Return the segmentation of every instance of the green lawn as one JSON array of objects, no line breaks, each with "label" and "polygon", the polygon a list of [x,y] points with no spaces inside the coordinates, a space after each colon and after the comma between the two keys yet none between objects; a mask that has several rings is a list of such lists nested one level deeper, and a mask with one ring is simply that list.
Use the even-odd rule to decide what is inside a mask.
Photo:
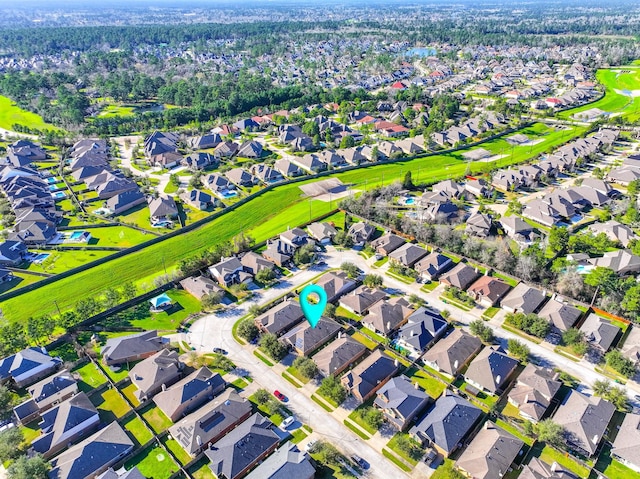
[{"label": "green lawn", "polygon": [[371,405],[373,401],[371,399],[359,406],[353,411],[349,414],[348,418],[352,421],[357,424],[371,435],[374,435],[377,431],[376,429],[368,425],[363,419],[362,415],[368,408],[372,407]]},{"label": "green lawn", "polygon": [[137,363],[122,364],[117,371],[112,370],[109,366],[103,365],[101,362],[101,366],[103,370],[111,379],[115,383],[117,383],[128,376],[130,369]]},{"label": "green lawn", "polygon": [[142,475],[146,478],[151,479],[167,479],[179,469],[177,465],[165,450],[155,445],[142,451],[125,463],[125,468],[129,469],[137,466]]},{"label": "green lawn", "polygon": [[417,382],[422,389],[434,399],[438,398],[444,391],[447,387],[441,381],[433,377],[427,373],[414,367],[407,370],[405,374],[411,381],[413,383]]},{"label": "green lawn", "polygon": [[195,464],[189,470],[190,475],[195,479],[216,479],[216,477],[211,471],[208,465],[209,464],[208,460],[205,456],[204,458],[200,460]]},{"label": "green lawn", "polygon": [[424,292],[428,293],[433,291],[434,290],[438,287],[439,283],[438,281],[430,281],[430,282],[423,285],[420,289]]},{"label": "green lawn", "polygon": [[99,412],[101,421],[105,423],[110,423],[123,416],[131,409],[116,389],[108,389],[100,394],[95,394],[91,397],[91,401],[98,410]]},{"label": "green lawn", "polygon": [[145,444],[155,436],[147,429],[141,419],[133,415],[122,424],[124,429],[128,431],[138,446],[144,445]]},{"label": "green lawn", "polygon": [[103,118],[124,117],[133,116],[135,108],[134,106],[126,105],[117,105],[109,104],[100,111],[98,115],[99,118]]},{"label": "green lawn", "polygon": [[98,368],[92,363],[90,362],[78,368],[73,369],[72,372],[77,372],[80,376],[81,380],[79,384],[79,390],[87,392],[97,388],[107,382],[106,378]]},{"label": "green lawn", "polygon": [[295,378],[295,379],[303,384],[307,384],[310,380],[301,374],[297,369],[292,366],[286,369],[286,372]]},{"label": "green lawn", "polygon": [[298,428],[291,433],[292,437],[291,442],[295,443],[296,444],[300,443],[303,439],[307,437],[306,433],[302,428]]},{"label": "green lawn", "polygon": [[24,442],[29,444],[35,439],[41,435],[41,430],[39,426],[39,419],[37,419],[25,425],[19,426],[19,428],[22,433],[24,437]]},{"label": "green lawn", "polygon": [[168,436],[165,436],[162,441],[164,445],[168,448],[182,465],[186,464],[192,460],[192,458],[182,447],[175,439],[168,439]]},{"label": "green lawn", "polygon": [[[631,98],[615,91],[616,89],[621,90],[627,89],[632,90],[640,89],[640,71],[637,67],[625,67],[627,66],[608,69],[601,69],[596,72],[596,80],[605,86],[605,96],[601,99],[595,102],[576,108],[564,111],[559,113],[558,117],[566,119],[571,119],[576,114],[593,108],[597,108],[606,112],[613,113],[619,113],[631,121],[637,120],[640,116],[640,97]],[[618,74],[615,70],[630,70],[630,73]]]},{"label": "green lawn", "polygon": [[91,229],[92,238],[89,242],[89,246],[102,246],[126,248],[148,241],[156,236],[146,233],[144,233],[132,228],[124,226],[112,226],[96,229]]},{"label": "green lawn", "polygon": [[403,458],[405,460],[414,466],[415,466],[420,458],[418,457],[412,457],[405,453],[405,452],[398,448],[397,443],[400,436],[404,436],[408,437],[408,434],[404,433],[398,433],[393,436],[393,438],[387,443],[387,447]]},{"label": "green lawn", "polygon": [[552,464],[556,462],[563,467],[575,473],[579,477],[583,477],[585,478],[589,476],[589,470],[575,461],[568,453],[564,453],[538,442],[533,446],[532,455],[539,458],[548,464]]},{"label": "green lawn", "polygon": [[[438,467],[435,472],[431,477],[431,479],[456,479],[461,478],[461,479],[466,477],[457,471],[454,466],[454,461],[450,459],[445,459],[443,464]],[[457,473],[459,475],[454,475]]]},{"label": "green lawn", "polygon": [[486,309],[482,316],[488,319],[492,319],[500,310],[500,308],[496,307],[490,307]]},{"label": "green lawn", "polygon": [[517,428],[506,422],[500,419],[495,420],[496,425],[497,425],[506,431],[517,437],[523,441],[530,447],[533,443],[533,439],[527,436],[520,432]]},{"label": "green lawn", "polygon": [[157,406],[150,404],[150,405],[141,410],[140,413],[145,420],[157,434],[163,432],[173,425],[171,421]]},{"label": "green lawn", "polygon": [[136,396],[135,397],[134,393],[137,389],[137,388],[132,382],[125,387],[121,389],[121,393],[132,403],[134,407],[137,407],[140,403]]},{"label": "green lawn", "polygon": [[113,251],[91,250],[83,250],[79,249],[74,251],[67,250],[65,251],[32,251],[35,253],[40,253],[45,252],[51,255],[46,261],[40,264],[29,263],[26,270],[41,273],[57,274],[77,267],[113,254]]},{"label": "green lawn", "polygon": [[[309,200],[303,197],[300,187],[304,182],[277,187],[250,202],[187,234],[171,238],[144,249],[17,297],[3,301],[0,305],[6,318],[12,321],[25,319],[32,315],[55,313],[55,306],[50,298],[55,297],[60,308],[64,310],[74,307],[79,299],[90,296],[100,296],[106,288],[117,287],[128,280],[136,283],[141,290],[149,290],[153,285],[153,279],[166,268],[169,273],[174,270],[179,260],[196,254],[214,245],[229,240],[241,231],[252,236],[258,241],[262,241],[284,230],[289,226],[301,224],[309,220]],[[452,154],[438,155],[401,162],[367,166],[356,170],[331,174],[345,183],[351,183],[357,189],[373,188],[381,183],[387,184],[399,179],[409,169],[422,169],[422,174],[428,174],[431,182],[464,174],[468,164]],[[585,128],[575,128],[566,131],[546,133],[543,142],[534,145],[512,159],[501,160],[501,165],[514,161],[521,161],[533,157],[550,147],[568,141],[582,132]],[[128,241],[131,245],[151,237],[128,228],[114,227],[112,232],[101,230],[99,244],[113,244],[124,246]],[[311,217],[329,212],[329,204],[321,201],[311,200]],[[472,164],[472,173],[488,168],[491,164]],[[533,125],[538,131],[543,127]]]},{"label": "green lawn", "polygon": [[[152,228],[150,221],[150,211],[146,202],[124,212],[127,214],[122,214],[116,217],[115,220],[125,223],[130,224],[132,223],[141,228],[159,233],[163,233],[169,230],[162,228]],[[152,176],[151,179],[155,179]]]},{"label": "green lawn", "polygon": [[0,127],[9,130],[13,130],[13,125],[17,124],[28,127],[32,129],[45,130],[52,130],[61,131],[61,129],[44,121],[40,115],[24,110],[17,106],[11,99],[4,96],[0,96]]},{"label": "green lawn", "polygon": [[378,344],[359,332],[355,332],[352,334],[352,338],[366,346],[369,350],[374,350],[378,345]]}]

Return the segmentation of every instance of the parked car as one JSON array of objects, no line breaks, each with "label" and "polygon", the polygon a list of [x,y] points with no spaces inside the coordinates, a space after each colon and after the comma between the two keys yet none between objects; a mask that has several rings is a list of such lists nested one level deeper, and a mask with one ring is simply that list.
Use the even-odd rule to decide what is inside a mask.
[{"label": "parked car", "polygon": [[293,424],[295,422],[295,418],[293,415],[284,419],[281,424],[281,427],[286,428]]},{"label": "parked car", "polygon": [[223,354],[221,355],[226,355],[227,353],[227,351],[223,349],[218,347],[214,347],[213,350],[214,353]]},{"label": "parked car", "polygon": [[286,402],[286,396],[279,391],[277,390],[275,390],[273,394],[279,400],[283,402]]},{"label": "parked car", "polygon": [[317,441],[315,440],[310,440],[306,445],[304,449],[305,449],[306,453],[307,452],[311,451],[315,445]]},{"label": "parked car", "polygon": [[436,459],[438,455],[434,449],[430,448],[428,448],[425,455],[423,459],[426,464],[430,466]]},{"label": "parked car", "polygon": [[368,469],[369,465],[364,459],[359,456],[354,454],[350,457],[352,461],[356,463],[359,467],[363,469],[363,470]]}]

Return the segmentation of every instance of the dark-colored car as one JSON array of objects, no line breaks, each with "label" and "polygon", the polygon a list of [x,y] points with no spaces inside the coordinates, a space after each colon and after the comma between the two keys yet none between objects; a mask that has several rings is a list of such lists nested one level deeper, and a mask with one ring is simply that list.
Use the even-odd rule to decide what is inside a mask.
[{"label": "dark-colored car", "polygon": [[277,390],[275,390],[273,394],[279,400],[283,402],[286,402],[286,396],[279,391]]},{"label": "dark-colored car", "polygon": [[369,465],[364,459],[359,456],[355,454],[351,456],[351,460],[357,464],[358,466],[364,470],[368,469]]},{"label": "dark-colored car", "polygon": [[225,355],[227,354],[227,351],[223,349],[218,347],[214,347],[213,350],[214,353]]}]

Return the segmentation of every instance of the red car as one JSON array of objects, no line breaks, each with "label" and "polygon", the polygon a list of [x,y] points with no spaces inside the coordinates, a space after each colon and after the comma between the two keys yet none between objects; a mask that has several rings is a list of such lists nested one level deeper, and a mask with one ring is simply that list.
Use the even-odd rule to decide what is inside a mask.
[{"label": "red car", "polygon": [[285,402],[286,401],[286,397],[280,392],[277,390],[275,390],[273,394],[274,394],[275,397],[281,401]]}]

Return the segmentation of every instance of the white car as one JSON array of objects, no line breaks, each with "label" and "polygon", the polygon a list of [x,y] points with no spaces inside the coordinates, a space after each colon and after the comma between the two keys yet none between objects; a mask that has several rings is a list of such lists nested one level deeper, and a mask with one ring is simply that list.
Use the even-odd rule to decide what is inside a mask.
[{"label": "white car", "polygon": [[306,453],[307,452],[311,451],[312,449],[315,445],[316,444],[316,440],[310,440],[306,445],[304,449],[305,449]]},{"label": "white car", "polygon": [[286,428],[293,424],[295,422],[295,418],[293,415],[286,418],[282,421],[281,426],[282,428]]}]

